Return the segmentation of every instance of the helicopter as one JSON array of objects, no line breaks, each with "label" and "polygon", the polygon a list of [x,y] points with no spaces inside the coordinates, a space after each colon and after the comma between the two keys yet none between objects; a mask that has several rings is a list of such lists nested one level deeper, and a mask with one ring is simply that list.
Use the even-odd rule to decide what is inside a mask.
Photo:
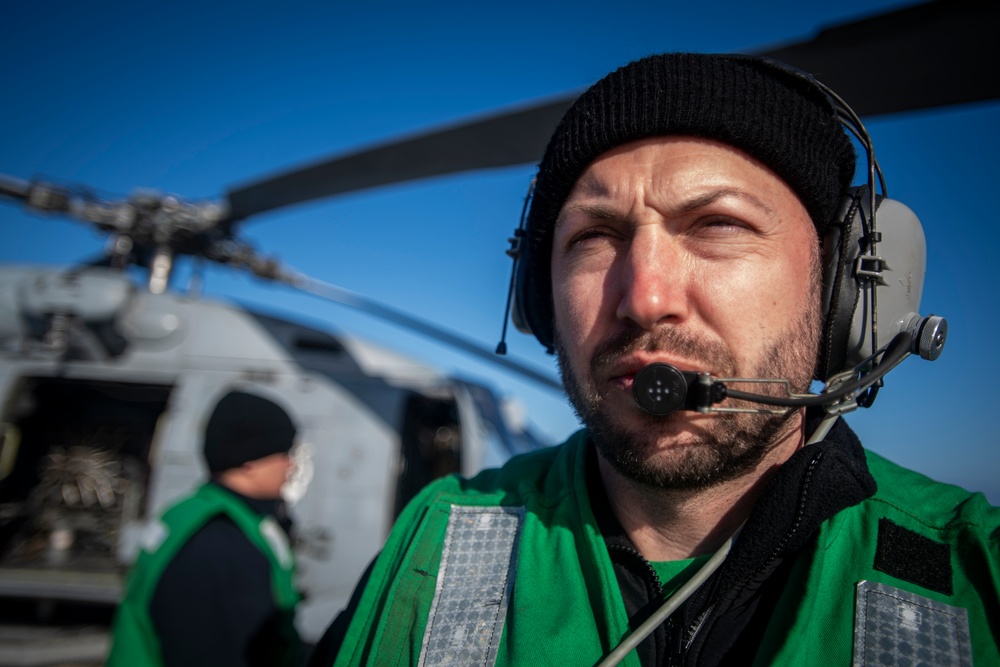
[{"label": "helicopter", "polygon": [[[298,617],[304,637],[315,639],[346,598],[403,503],[434,474],[468,473],[543,443],[516,424],[490,387],[418,363],[357,338],[201,297],[196,287],[178,292],[175,273],[180,262],[216,263],[345,304],[488,360],[494,350],[394,309],[304,275],[258,254],[242,235],[248,222],[277,210],[329,197],[462,172],[533,163],[541,154],[548,135],[573,94],[314,162],[229,189],[223,201],[195,201],[143,190],[124,198],[96,196],[87,188],[10,177],[2,181],[0,192],[13,204],[82,222],[109,238],[101,258],[57,270],[5,266],[0,273],[0,386],[4,428],[0,467],[0,490],[7,544],[15,560],[0,563],[0,596],[57,603],[69,600],[113,607],[143,523],[205,476],[197,454],[198,433],[213,398],[233,383],[267,392],[294,411],[304,425],[298,478],[291,485],[299,537],[296,547],[307,597]],[[954,63],[998,61],[991,38],[969,38],[971,26],[995,25],[996,10],[979,3],[929,3],[828,30],[808,41],[761,52],[823,75],[863,116],[997,98],[997,82]],[[501,358],[507,370],[558,391],[552,376]],[[964,37],[942,47],[954,62],[923,49],[929,30],[936,40],[953,33]],[[875,80],[855,75],[873,62],[890,75]],[[81,442],[71,444],[59,429]]]}]

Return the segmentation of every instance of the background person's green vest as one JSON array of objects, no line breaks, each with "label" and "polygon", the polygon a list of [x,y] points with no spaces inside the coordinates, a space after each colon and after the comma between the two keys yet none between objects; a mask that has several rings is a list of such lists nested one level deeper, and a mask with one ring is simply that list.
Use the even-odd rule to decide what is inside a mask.
[{"label": "background person's green vest", "polygon": [[[149,611],[151,602],[161,575],[182,546],[213,517],[223,514],[230,518],[255,547],[265,555],[270,563],[272,588],[276,605],[286,614],[290,639],[294,636],[293,611],[300,597],[294,586],[294,559],[282,529],[272,517],[262,518],[236,497],[214,484],[205,484],[192,496],[169,509],[148,531],[140,554],[129,576],[125,597],[116,614],[113,632],[113,643],[107,663],[108,667],[141,667],[162,665],[162,654]],[[297,656],[290,654],[285,657],[284,664],[293,665]],[[290,641],[288,646],[295,646],[298,642]]]}]

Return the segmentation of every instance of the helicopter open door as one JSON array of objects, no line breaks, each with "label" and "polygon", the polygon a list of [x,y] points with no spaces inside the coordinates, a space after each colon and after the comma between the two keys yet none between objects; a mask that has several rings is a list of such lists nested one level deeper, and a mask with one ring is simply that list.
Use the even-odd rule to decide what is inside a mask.
[{"label": "helicopter open door", "polygon": [[124,528],[141,520],[145,513],[150,472],[148,463],[158,420],[172,392],[169,385],[78,380],[58,377],[28,376],[19,379],[6,396],[0,448],[0,555],[0,595],[17,597],[31,591],[40,598],[115,603],[121,592],[119,540]]}]

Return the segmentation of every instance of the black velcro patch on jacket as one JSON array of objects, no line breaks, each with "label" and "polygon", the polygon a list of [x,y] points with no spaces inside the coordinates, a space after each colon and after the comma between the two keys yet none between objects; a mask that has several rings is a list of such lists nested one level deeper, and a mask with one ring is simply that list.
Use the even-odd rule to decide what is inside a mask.
[{"label": "black velcro patch on jacket", "polygon": [[949,546],[926,537],[899,525],[886,518],[879,519],[877,548],[874,563],[874,568],[892,576],[947,595],[952,595],[952,570]]}]

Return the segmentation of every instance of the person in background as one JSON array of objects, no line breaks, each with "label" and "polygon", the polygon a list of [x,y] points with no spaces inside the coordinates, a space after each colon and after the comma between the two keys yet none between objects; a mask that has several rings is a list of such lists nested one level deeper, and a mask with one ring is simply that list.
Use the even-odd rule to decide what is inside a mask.
[{"label": "person in background", "polygon": [[128,577],[125,597],[115,616],[109,667],[144,667],[151,664],[167,667],[217,667],[292,666],[301,658],[301,643],[294,626],[294,614],[299,595],[294,585],[294,560],[289,541],[290,523],[280,493],[292,468],[290,453],[297,431],[286,410],[265,397],[241,391],[231,391],[218,402],[204,430],[203,453],[211,478],[187,498],[170,507],[146,533],[138,559]]}]

